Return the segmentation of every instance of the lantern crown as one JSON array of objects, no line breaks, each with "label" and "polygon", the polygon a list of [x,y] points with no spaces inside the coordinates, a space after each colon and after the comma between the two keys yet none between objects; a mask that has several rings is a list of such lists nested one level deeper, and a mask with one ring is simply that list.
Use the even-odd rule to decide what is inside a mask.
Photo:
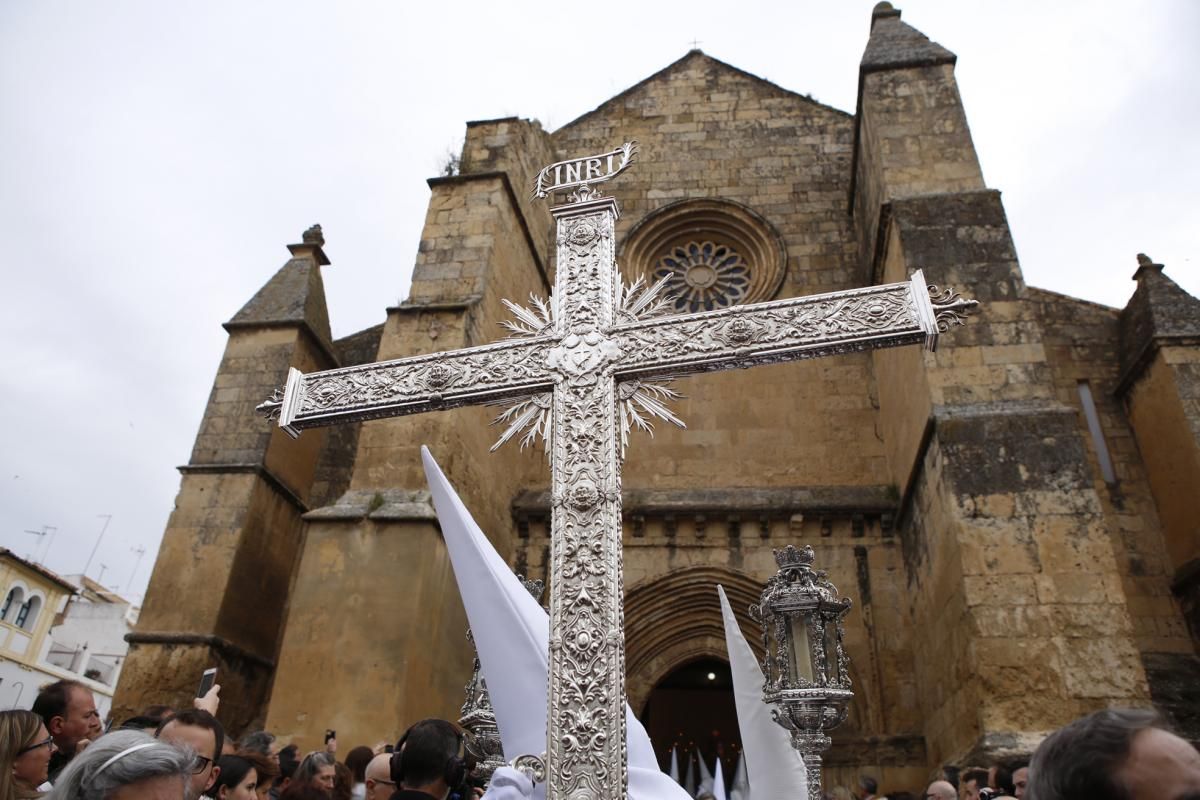
[{"label": "lantern crown", "polygon": [[784,548],[773,550],[774,558],[779,569],[794,569],[804,566],[811,567],[815,559],[815,554],[811,545],[806,545],[801,548],[797,548],[793,545],[788,545]]}]

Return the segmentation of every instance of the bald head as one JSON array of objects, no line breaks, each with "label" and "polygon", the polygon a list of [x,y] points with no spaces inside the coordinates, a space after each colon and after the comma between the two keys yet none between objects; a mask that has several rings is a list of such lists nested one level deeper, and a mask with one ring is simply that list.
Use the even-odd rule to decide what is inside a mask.
[{"label": "bald head", "polygon": [[365,772],[366,800],[388,800],[397,788],[391,779],[391,754],[383,753],[374,757],[367,766]]},{"label": "bald head", "polygon": [[939,780],[930,784],[926,792],[926,796],[927,800],[957,800],[957,793],[953,785],[946,781]]}]

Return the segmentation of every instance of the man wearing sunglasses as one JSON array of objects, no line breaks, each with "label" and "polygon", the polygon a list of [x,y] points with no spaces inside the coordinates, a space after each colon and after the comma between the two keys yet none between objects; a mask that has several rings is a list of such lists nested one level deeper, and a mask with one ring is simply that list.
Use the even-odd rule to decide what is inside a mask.
[{"label": "man wearing sunglasses", "polygon": [[190,709],[167,716],[160,724],[155,734],[156,738],[180,747],[185,747],[196,753],[187,800],[196,800],[213,786],[221,772],[216,762],[222,752],[225,736],[222,726],[213,715],[206,711]]},{"label": "man wearing sunglasses", "polygon": [[381,753],[373,758],[365,770],[365,800],[388,800],[396,790],[396,784],[391,779],[391,753]]}]

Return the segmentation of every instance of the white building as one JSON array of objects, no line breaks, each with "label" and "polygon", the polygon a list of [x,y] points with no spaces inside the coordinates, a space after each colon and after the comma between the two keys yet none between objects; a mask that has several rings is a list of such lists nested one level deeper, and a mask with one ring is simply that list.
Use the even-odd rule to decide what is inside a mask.
[{"label": "white building", "polygon": [[138,607],[83,575],[60,576],[0,548],[0,590],[5,598],[4,614],[0,616],[0,708],[30,708],[40,686],[61,679],[77,680],[92,689],[101,718],[106,717],[128,648],[125,636],[136,622]]}]

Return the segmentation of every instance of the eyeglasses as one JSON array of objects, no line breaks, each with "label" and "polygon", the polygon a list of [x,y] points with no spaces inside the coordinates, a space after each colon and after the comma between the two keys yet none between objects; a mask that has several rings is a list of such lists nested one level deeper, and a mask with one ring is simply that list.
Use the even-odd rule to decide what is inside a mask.
[{"label": "eyeglasses", "polygon": [[213,763],[213,759],[197,754],[194,758],[192,769],[192,774],[199,774],[205,771]]},{"label": "eyeglasses", "polygon": [[19,756],[42,747],[47,747],[52,752],[56,751],[57,747],[51,736],[42,741],[29,745],[19,750],[16,755]]},{"label": "eyeglasses", "polygon": [[377,784],[382,784],[386,785],[395,786],[396,782],[388,780],[371,778],[372,779],[367,779]]}]

